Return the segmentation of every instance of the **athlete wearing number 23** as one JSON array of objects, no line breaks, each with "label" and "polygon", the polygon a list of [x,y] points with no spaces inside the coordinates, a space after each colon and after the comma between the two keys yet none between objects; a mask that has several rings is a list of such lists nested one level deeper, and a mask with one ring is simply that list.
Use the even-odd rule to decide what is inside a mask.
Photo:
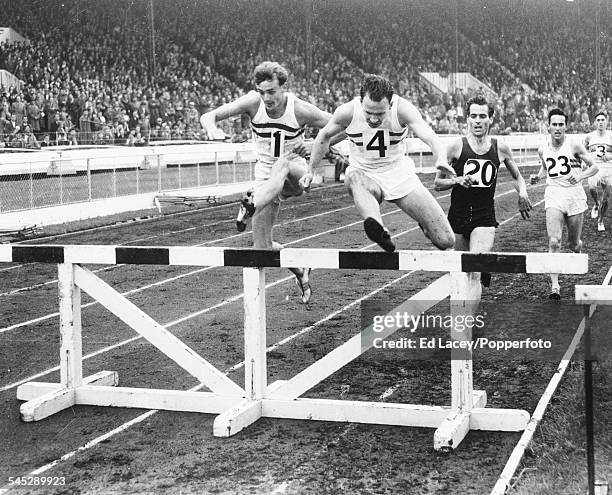
[{"label": "athlete wearing number 23", "polygon": [[[582,245],[581,236],[583,221],[583,214],[587,209],[587,197],[580,181],[596,174],[599,169],[581,141],[566,139],[565,133],[566,129],[567,117],[561,109],[555,108],[548,113],[548,122],[550,139],[539,151],[541,167],[537,175],[531,175],[531,182],[535,183],[542,177],[547,176],[545,194],[546,223],[549,240],[549,252],[559,252],[561,248],[563,227],[567,227],[569,248],[575,252],[581,252]],[[553,299],[560,299],[560,287],[557,274],[551,274],[551,291],[549,297]],[[581,160],[585,163],[588,168],[582,171]]]},{"label": "athlete wearing number 23", "polygon": [[360,96],[336,109],[330,122],[321,130],[314,143],[308,173],[302,180],[306,188],[310,185],[314,168],[321,160],[328,147],[331,137],[344,130],[349,140],[349,165],[345,173],[345,183],[364,222],[364,228],[368,237],[389,252],[395,251],[395,247],[388,230],[384,227],[379,205],[384,200],[391,202],[419,223],[424,233],[437,248],[446,249],[452,247],[453,241],[452,231],[442,209],[430,193],[421,183],[414,169],[414,163],[406,154],[405,139],[410,130],[431,147],[436,166],[445,168],[454,173],[447,163],[444,145],[422,118],[418,110],[408,101],[394,94],[394,89],[386,78],[372,74],[366,74],[361,81]]},{"label": "athlete wearing number 23", "polygon": [[[499,167],[503,163],[511,175],[514,186],[518,193],[518,207],[523,219],[528,218],[531,205],[527,193],[525,182],[515,163],[509,146],[488,135],[494,110],[484,97],[478,96],[469,100],[466,105],[468,136],[454,140],[449,144],[447,152],[450,163],[456,173],[456,177],[447,177],[443,170],[438,172],[433,185],[440,191],[452,188],[451,201],[448,217],[455,236],[455,250],[478,252],[487,252],[492,250],[497,223],[495,214],[494,199]],[[483,285],[488,286],[490,282],[490,274],[483,273],[481,278]]]}]

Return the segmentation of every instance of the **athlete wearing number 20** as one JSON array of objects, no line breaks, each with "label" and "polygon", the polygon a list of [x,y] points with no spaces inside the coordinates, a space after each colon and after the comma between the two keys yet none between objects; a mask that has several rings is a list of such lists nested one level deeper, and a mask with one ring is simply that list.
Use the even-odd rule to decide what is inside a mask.
[{"label": "athlete wearing number 20", "polygon": [[494,108],[482,97],[474,97],[468,101],[466,111],[468,126],[468,136],[457,139],[450,143],[447,152],[451,165],[456,173],[456,178],[447,178],[439,172],[435,180],[436,190],[444,190],[452,187],[451,202],[448,217],[456,237],[455,250],[488,251],[492,248],[494,238],[494,230],[498,225],[495,215],[494,198],[499,168],[503,162],[513,178],[515,188],[519,194],[519,209],[524,219],[529,216],[528,212],[531,207],[526,190],[526,185],[513,159],[511,151],[507,145],[488,135]]},{"label": "athlete wearing number 20", "polygon": [[[448,177],[442,172],[438,172],[434,182],[435,188],[440,191],[452,188],[451,201],[448,217],[455,234],[455,250],[481,252],[491,251],[494,243],[495,229],[498,225],[495,215],[494,198],[499,168],[501,163],[505,165],[513,180],[513,184],[519,195],[518,206],[523,218],[528,218],[531,205],[527,194],[525,182],[514,162],[509,146],[488,135],[494,108],[483,96],[477,96],[467,102],[466,111],[468,126],[468,137],[454,139],[449,145],[447,152],[450,163],[456,173],[456,177]],[[490,274],[482,273],[481,280],[487,287],[490,282]]]}]

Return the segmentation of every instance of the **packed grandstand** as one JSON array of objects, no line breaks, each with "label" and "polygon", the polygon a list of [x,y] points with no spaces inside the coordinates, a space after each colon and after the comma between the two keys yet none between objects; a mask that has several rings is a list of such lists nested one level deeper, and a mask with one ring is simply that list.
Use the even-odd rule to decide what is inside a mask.
[{"label": "packed grandstand", "polygon": [[[399,94],[413,101],[437,133],[461,133],[464,127],[463,104],[473,91],[455,87],[446,92],[432,90],[419,75],[425,72],[470,73],[496,94],[493,134],[540,131],[549,108],[559,106],[569,115],[569,132],[588,132],[595,114],[602,110],[612,113],[612,66],[599,60],[610,61],[611,2],[546,0],[531,3],[524,0],[385,0],[374,3],[363,0],[153,0],[103,0],[91,3],[74,0],[1,0],[2,24],[18,32],[26,41],[0,43],[0,68],[15,76],[21,83],[0,87],[1,147],[28,148],[60,144],[96,144],[137,145],[159,140],[208,140],[198,121],[201,114],[252,89],[249,74],[256,65],[266,59],[279,61],[291,71],[289,86],[297,95],[329,111],[353,97],[361,74],[374,71],[390,78]],[[245,118],[226,122],[224,130],[232,141],[244,141],[250,138]]]}]

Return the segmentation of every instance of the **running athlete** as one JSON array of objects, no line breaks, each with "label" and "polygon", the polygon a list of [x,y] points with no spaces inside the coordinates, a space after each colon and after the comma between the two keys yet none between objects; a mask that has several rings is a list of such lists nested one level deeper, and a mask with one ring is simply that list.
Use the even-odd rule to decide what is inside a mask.
[{"label": "running athlete", "polygon": [[[604,218],[608,208],[609,200],[612,195],[612,131],[606,130],[608,122],[607,115],[603,112],[598,112],[595,117],[595,122],[596,130],[588,134],[585,138],[585,146],[592,155],[598,167],[599,171],[596,175],[588,178],[588,182],[589,192],[594,201],[594,205],[591,211],[591,218],[597,219],[598,231],[602,232],[605,231]],[[601,199],[599,198],[598,187],[602,187],[602,194]]]},{"label": "running athlete", "polygon": [[[559,252],[561,248],[563,225],[567,227],[569,248],[573,251],[579,253],[582,248],[581,236],[583,221],[583,214],[587,209],[587,197],[580,181],[596,174],[598,169],[591,156],[587,151],[583,143],[566,139],[566,131],[567,117],[561,109],[555,108],[548,113],[548,122],[551,139],[539,149],[541,167],[538,174],[530,176],[531,182],[535,183],[543,177],[547,176],[545,194],[546,223],[549,240],[549,252],[554,253]],[[551,290],[549,298],[556,300],[560,299],[560,287],[557,274],[550,274],[551,280]],[[587,166],[586,170],[582,170],[581,159]]]},{"label": "running athlete", "polygon": [[319,133],[313,146],[308,172],[301,181],[307,189],[310,185],[314,169],[320,162],[328,148],[330,139],[344,130],[349,140],[349,165],[345,172],[345,182],[359,212],[364,220],[364,228],[368,237],[390,253],[396,249],[389,232],[384,226],[379,205],[385,200],[393,203],[419,223],[425,235],[440,249],[450,249],[453,244],[452,230],[441,207],[417,177],[412,160],[406,156],[405,139],[410,131],[430,146],[434,156],[436,167],[445,169],[451,174],[455,173],[447,164],[445,147],[430,127],[425,123],[416,107],[406,100],[396,95],[390,81],[378,75],[366,74],[361,81],[360,96],[336,109],[331,120]]},{"label": "running athlete", "polygon": [[[277,62],[265,61],[254,69],[254,81],[256,90],[201,116],[201,125],[212,138],[224,137],[224,133],[216,126],[216,122],[245,113],[250,116],[252,129],[257,149],[257,162],[255,166],[255,187],[244,194],[236,223],[239,231],[245,231],[247,218],[252,216],[254,244],[255,248],[282,249],[282,245],[272,240],[272,230],[278,214],[281,200],[300,195],[304,192],[299,180],[307,171],[304,145],[304,130],[306,126],[323,128],[332,116],[283,89],[288,77],[288,71]],[[291,268],[302,294],[302,302],[307,304],[311,295],[308,268]]]},{"label": "running athlete", "polygon": [[[444,170],[438,170],[434,183],[435,189],[440,191],[452,188],[448,219],[455,235],[455,250],[463,251],[482,252],[490,252],[494,244],[495,230],[498,225],[495,214],[494,198],[499,169],[502,162],[508,170],[513,180],[513,184],[518,193],[518,207],[523,219],[528,218],[532,206],[528,197],[525,182],[515,163],[509,146],[488,135],[494,110],[483,96],[476,96],[468,101],[466,106],[467,114],[468,136],[454,140],[448,145],[447,156],[457,176],[447,178]],[[490,283],[490,273],[481,273],[482,284],[488,287]]]}]

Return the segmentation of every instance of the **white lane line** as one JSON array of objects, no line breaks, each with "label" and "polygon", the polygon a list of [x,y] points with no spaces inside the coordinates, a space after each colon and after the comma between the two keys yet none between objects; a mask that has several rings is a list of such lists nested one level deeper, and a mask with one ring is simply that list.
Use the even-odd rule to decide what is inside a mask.
[{"label": "white lane line", "polygon": [[[34,470],[24,476],[37,476],[51,469],[61,463],[73,457],[78,453],[85,451],[143,421],[156,414],[160,410],[149,410],[112,430],[63,455],[57,459]],[[267,348],[266,352],[268,353],[304,334],[309,332],[339,314],[382,291],[407,277],[411,275],[414,271],[404,273],[404,274],[363,296],[342,307],[342,308],[331,313],[326,317],[273,345]],[[237,370],[244,366],[244,362],[242,361],[227,369],[224,373],[228,374]],[[189,391],[198,391],[205,386],[201,384],[189,389]],[[5,492],[12,487],[6,485],[0,489],[0,494],[7,493]]]}]

